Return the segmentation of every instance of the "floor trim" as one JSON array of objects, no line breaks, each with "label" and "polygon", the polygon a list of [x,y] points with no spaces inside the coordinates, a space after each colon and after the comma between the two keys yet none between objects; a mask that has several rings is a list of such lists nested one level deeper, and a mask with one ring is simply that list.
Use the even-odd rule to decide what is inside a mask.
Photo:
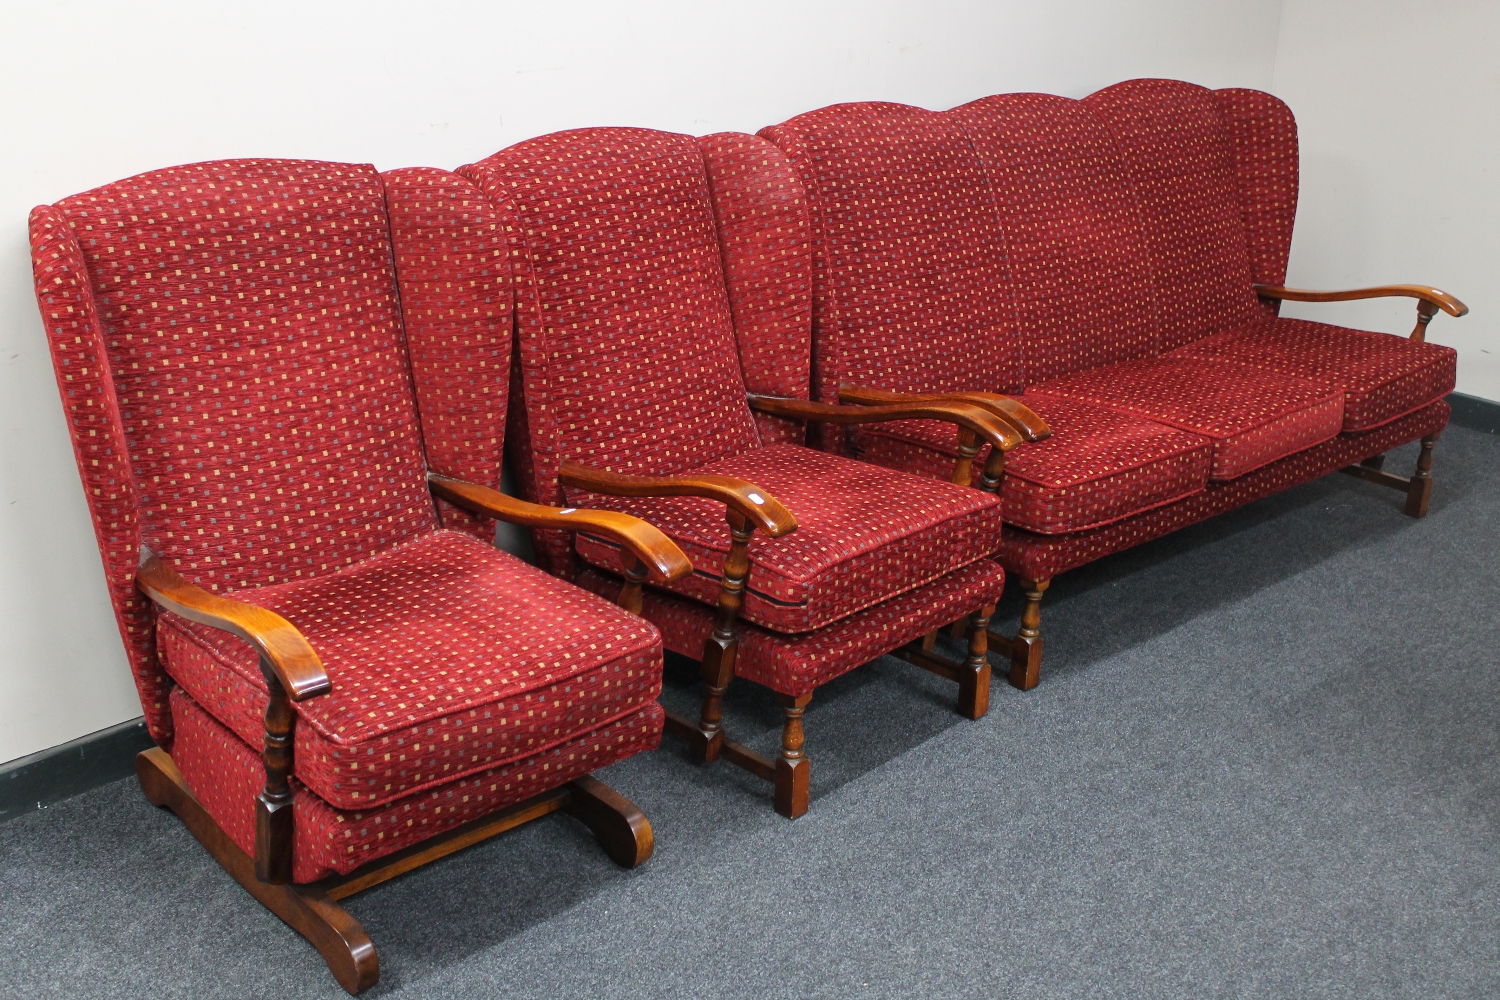
[{"label": "floor trim", "polygon": [[133,774],[135,754],[155,745],[147,732],[143,718],[137,718],[0,766],[0,822],[11,820],[94,788]]},{"label": "floor trim", "polygon": [[1453,392],[1447,398],[1453,411],[1449,423],[1490,434],[1500,433],[1500,403],[1479,397]]}]

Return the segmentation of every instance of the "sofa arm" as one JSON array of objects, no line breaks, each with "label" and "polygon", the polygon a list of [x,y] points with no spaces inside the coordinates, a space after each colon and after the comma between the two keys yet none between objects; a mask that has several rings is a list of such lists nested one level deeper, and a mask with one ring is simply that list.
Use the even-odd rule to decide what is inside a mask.
[{"label": "sofa arm", "polygon": [[429,473],[429,487],[434,495],[470,513],[528,527],[585,532],[614,540],[646,566],[654,581],[668,582],[683,578],[692,572],[692,563],[676,544],[658,529],[641,519],[620,512],[574,508],[559,508],[531,503],[509,496],[489,487]]},{"label": "sofa arm", "polygon": [[903,393],[846,384],[840,387],[840,402],[862,406],[928,402],[939,403],[944,402],[967,403],[984,409],[1010,425],[1028,442],[1038,442],[1051,436],[1051,430],[1045,420],[1024,404],[1010,396],[982,391],[970,391],[923,394]]},{"label": "sofa arm", "polygon": [[1316,291],[1288,288],[1276,285],[1254,284],[1256,295],[1266,299],[1311,302],[1330,302],[1389,297],[1417,298],[1417,322],[1409,338],[1424,342],[1427,325],[1439,309],[1455,317],[1465,316],[1469,310],[1465,304],[1450,294],[1429,286],[1414,284],[1391,285],[1339,291]]},{"label": "sofa arm", "polygon": [[771,538],[783,537],[797,528],[796,518],[773,496],[753,483],[733,477],[718,475],[654,476],[625,475],[587,467],[573,461],[563,461],[559,471],[559,478],[564,485],[606,495],[630,497],[694,496],[718,501]]}]

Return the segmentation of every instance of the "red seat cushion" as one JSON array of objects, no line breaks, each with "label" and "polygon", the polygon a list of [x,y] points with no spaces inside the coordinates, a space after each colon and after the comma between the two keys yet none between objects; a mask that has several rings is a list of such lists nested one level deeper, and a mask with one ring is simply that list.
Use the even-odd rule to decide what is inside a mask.
[{"label": "red seat cushion", "polygon": [[[742,615],[757,625],[787,633],[812,631],[982,558],[997,547],[1001,521],[998,501],[985,493],[793,445],[776,445],[755,449],[699,467],[693,473],[730,475],[749,480],[775,496],[798,518],[798,529],[777,540],[756,532],[750,543],[751,568]],[[629,512],[650,521],[674,539],[692,559],[696,573],[670,587],[711,605],[717,602],[723,562],[731,541],[722,503],[691,497],[641,498],[606,497],[574,491],[575,503]],[[619,572],[618,548],[581,534],[576,548],[585,561]]]},{"label": "red seat cushion", "polygon": [[1446,396],[1455,386],[1457,352],[1451,348],[1387,334],[1362,331],[1295,319],[1276,319],[1242,327],[1196,341],[1174,352],[1176,356],[1218,359],[1305,379],[1345,393],[1343,431],[1370,430]]},{"label": "red seat cushion", "polygon": [[[318,653],[333,684],[331,693],[296,704],[295,775],[315,793],[338,808],[366,808],[537,752],[636,711],[658,696],[661,670],[661,639],[652,625],[472,537],[437,530],[333,575],[233,594],[237,598],[275,611],[297,626]],[[230,634],[163,613],[157,639],[168,673],[204,707],[252,746],[262,741],[266,689],[253,648]]]},{"label": "red seat cushion", "polygon": [[[329,804],[294,777],[293,882],[314,882],[332,873],[346,874],[365,864],[523,800],[561,786],[588,773],[659,745],[664,713],[655,700],[615,720],[507,762],[481,769],[372,808],[341,809]],[[177,688],[169,698],[177,735],[170,753],[191,790],[233,842],[253,856],[255,839],[255,799],[266,779],[260,754]]]},{"label": "red seat cushion", "polygon": [[[1008,454],[1002,489],[1002,507],[1005,524],[1041,534],[1059,534],[1101,526],[1130,515],[1189,495],[1206,487],[1213,444],[1206,438],[1101,406],[1063,398],[1018,396],[1049,423],[1053,435],[1042,442],[1023,444]],[[947,479],[957,454],[954,428],[936,421],[901,421],[869,428],[860,435],[861,458],[890,467]],[[975,464],[976,473],[989,451],[986,447]]]},{"label": "red seat cushion", "polygon": [[1192,357],[1164,357],[1119,363],[1034,386],[1027,395],[1052,396],[1090,402],[1156,421],[1212,439],[1214,450],[1210,480],[1229,480],[1275,460],[1330,439],[1338,433],[1343,421],[1343,395],[1340,390],[1299,378],[1249,366]]},{"label": "red seat cushion", "polygon": [[[982,559],[914,590],[900,594],[815,632],[787,636],[743,622],[736,626],[740,640],[735,662],[735,675],[794,696],[812,692],[819,686],[909,642],[1001,599],[1006,573],[993,559]],[[667,649],[697,658],[715,625],[715,611],[701,603],[647,588],[641,614],[660,628]],[[578,584],[612,599],[620,592],[620,579],[588,569],[579,575]]]}]

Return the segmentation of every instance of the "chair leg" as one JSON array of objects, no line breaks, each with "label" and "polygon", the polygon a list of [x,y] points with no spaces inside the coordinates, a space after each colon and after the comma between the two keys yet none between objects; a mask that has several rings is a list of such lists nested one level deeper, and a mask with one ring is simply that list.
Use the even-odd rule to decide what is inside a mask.
[{"label": "chair leg", "polygon": [[618,864],[627,869],[636,867],[650,858],[654,850],[654,834],[649,821],[635,804],[612,788],[588,774],[569,783],[570,798],[563,810],[589,826],[606,853]]},{"label": "chair leg", "polygon": [[1043,649],[1043,641],[1040,631],[1040,607],[1043,595],[1050,584],[1050,580],[1032,581],[1022,580],[1021,584],[1026,598],[1018,634],[1010,641],[1011,667],[1008,680],[1012,685],[1024,691],[1033,689],[1039,681],[1039,672]]},{"label": "chair leg", "polygon": [[1433,449],[1442,432],[1436,432],[1422,438],[1416,470],[1409,483],[1404,513],[1414,518],[1424,517],[1428,511],[1432,487],[1431,469],[1432,465]]},{"label": "chair leg", "polygon": [[379,976],[379,961],[371,940],[358,921],[316,885],[271,884],[255,878],[255,861],[227,836],[193,795],[169,754],[157,747],[136,755],[137,775],[146,798],[155,805],[171,809],[225,871],[261,903],[314,945],[339,983],[349,993],[356,994],[377,983]]},{"label": "chair leg", "polygon": [[776,762],[774,772],[775,808],[778,813],[789,818],[796,818],[808,812],[810,789],[810,762],[803,751],[804,737],[802,719],[805,709],[813,695],[809,693],[797,696],[778,694],[784,716],[781,753]]},{"label": "chair leg", "polygon": [[958,712],[968,719],[978,719],[987,714],[991,679],[991,667],[988,656],[988,624],[995,608],[991,605],[977,610],[968,617],[966,626],[967,654],[957,677],[959,687]]}]

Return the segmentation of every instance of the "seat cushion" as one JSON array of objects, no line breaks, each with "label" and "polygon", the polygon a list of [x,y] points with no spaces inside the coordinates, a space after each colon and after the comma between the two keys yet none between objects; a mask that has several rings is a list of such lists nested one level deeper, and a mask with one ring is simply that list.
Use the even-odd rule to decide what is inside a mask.
[{"label": "seat cushion", "polygon": [[[316,794],[337,808],[367,808],[532,754],[641,709],[658,695],[661,677],[661,638],[649,623],[473,538],[450,531],[435,531],[336,574],[232,595],[275,611],[298,628],[317,651],[333,685],[330,693],[296,704],[295,775]],[[252,746],[263,741],[266,688],[253,647],[229,634],[164,613],[158,623],[158,647],[170,675],[202,706]]]},{"label": "seat cushion", "polygon": [[1278,459],[1330,439],[1338,433],[1343,421],[1343,395],[1340,390],[1299,378],[1249,366],[1192,357],[1164,357],[1119,363],[1034,386],[1027,393],[1086,401],[1159,422],[1211,439],[1214,444],[1210,480],[1229,480]]},{"label": "seat cushion", "polygon": [[[781,694],[802,695],[886,653],[999,600],[1004,589],[1005,571],[994,559],[981,559],[927,584],[856,613],[815,632],[788,636],[741,621],[738,627],[740,642],[735,661],[735,675],[764,685]],[[715,610],[698,602],[647,587],[641,614],[660,628],[667,649],[695,658],[701,655],[704,642],[715,627]],[[584,570],[578,584],[613,600],[620,592],[621,579],[593,570]]]},{"label": "seat cushion", "polygon": [[1245,326],[1199,340],[1176,351],[1173,356],[1211,358],[1305,379],[1345,393],[1343,431],[1351,432],[1373,429],[1447,395],[1455,386],[1457,352],[1451,348],[1387,334],[1356,330],[1296,319],[1276,319]]},{"label": "seat cushion", "polygon": [[[936,579],[995,550],[1002,520],[997,499],[982,492],[794,445],[775,445],[751,450],[695,469],[694,473],[736,476],[754,483],[780,500],[798,520],[797,530],[777,540],[756,532],[749,545],[751,568],[741,615],[754,623],[785,633],[808,632]],[[572,503],[626,511],[657,525],[683,548],[695,565],[695,573],[670,588],[708,604],[717,603],[723,563],[731,541],[723,504],[698,498],[618,498],[571,491]],[[590,564],[619,572],[619,549],[580,533],[576,550]]]},{"label": "seat cushion", "polygon": [[[341,809],[331,805],[294,778],[293,882],[308,883],[334,873],[347,874],[363,865],[531,797],[559,787],[590,772],[659,745],[664,715],[655,700],[645,705],[613,721],[503,764],[454,778],[390,802],[369,808]],[[260,755],[178,688],[171,693],[170,704],[177,735],[170,754],[195,796],[236,845],[253,856],[255,835],[254,801],[266,779]]]},{"label": "seat cushion", "polygon": [[[1004,523],[1040,534],[1059,534],[1096,527],[1191,494],[1206,486],[1213,450],[1209,439],[1101,406],[1069,399],[1026,395],[1018,397],[1048,422],[1053,434],[1044,441],[1024,444],[1008,453],[1002,491]],[[857,441],[863,460],[924,475],[947,479],[958,454],[953,426],[933,421],[902,421],[865,428]],[[975,479],[989,450],[985,447],[975,464]]]}]

